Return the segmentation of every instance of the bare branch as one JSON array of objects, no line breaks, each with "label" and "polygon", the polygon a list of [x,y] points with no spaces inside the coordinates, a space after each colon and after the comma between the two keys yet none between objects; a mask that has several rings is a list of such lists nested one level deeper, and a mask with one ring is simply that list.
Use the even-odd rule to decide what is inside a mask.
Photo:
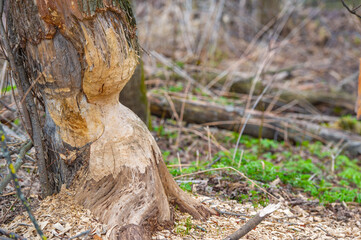
[{"label": "bare branch", "polygon": [[[16,57],[11,48],[9,39],[7,34],[2,20],[0,20],[1,43],[6,53],[6,55],[9,60],[10,66],[14,73],[14,77],[21,96],[25,96],[26,106],[23,106],[24,114],[30,116],[31,128],[32,128],[31,135],[36,151],[38,170],[41,186],[42,194],[46,196],[50,195],[52,191],[49,183],[46,169],[45,158],[45,152],[43,144],[42,135],[42,130],[40,124],[39,116],[37,110],[34,100],[33,95],[31,94],[24,95],[24,91],[27,91],[31,87],[25,71],[24,67],[16,61]],[[4,0],[0,0],[0,19],[2,19],[3,12],[3,8]]]},{"label": "bare branch", "polygon": [[356,11],[361,7],[361,4],[356,7],[352,9],[348,6],[347,5],[344,1],[345,0],[341,0],[342,3],[345,8],[352,14],[360,18],[361,18],[361,14],[360,16]]},{"label": "bare branch", "polygon": [[7,237],[0,237],[0,239],[10,239],[21,240],[25,240],[27,239],[15,233],[7,231],[8,230],[2,229],[0,227],[0,234],[5,236]]},{"label": "bare branch", "polygon": [[267,217],[272,213],[281,207],[281,203],[277,203],[279,204],[271,204],[266,207],[259,212],[258,212],[256,216],[255,216],[251,219],[248,222],[235,232],[229,236],[224,239],[225,240],[237,240],[244,236],[253,229]]},{"label": "bare branch", "polygon": [[85,231],[84,231],[74,236],[69,238],[69,240],[75,239],[81,237],[82,236],[86,236],[90,234],[91,230],[87,230]]},{"label": "bare branch", "polygon": [[47,239],[44,235],[40,228],[40,227],[37,222],[31,211],[30,206],[24,195],[21,190],[18,177],[17,177],[14,166],[11,160],[10,154],[7,146],[5,133],[2,124],[0,124],[0,134],[1,146],[5,159],[6,159],[10,174],[14,182],[17,195],[19,199],[20,199],[28,214],[30,219],[32,222],[37,232],[41,238],[41,239],[45,240]]},{"label": "bare branch", "polygon": [[[31,149],[33,145],[31,141],[29,141],[24,145],[22,146],[18,155],[14,166],[15,170],[16,173],[18,170],[24,162],[23,159],[24,158],[26,153]],[[4,189],[8,184],[11,180],[11,174],[9,174],[5,177],[4,177],[0,183],[0,193],[1,195]]]}]

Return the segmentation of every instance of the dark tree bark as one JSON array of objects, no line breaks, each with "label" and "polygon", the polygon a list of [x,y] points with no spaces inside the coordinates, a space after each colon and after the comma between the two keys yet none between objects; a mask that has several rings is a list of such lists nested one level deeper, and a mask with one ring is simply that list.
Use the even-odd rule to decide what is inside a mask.
[{"label": "dark tree bark", "polygon": [[[203,218],[214,212],[204,207],[182,191],[176,184],[163,161],[159,148],[143,122],[131,111],[119,103],[119,94],[134,72],[139,60],[135,20],[128,0],[88,0],[78,1],[56,0],[24,0],[22,1],[9,1],[6,8],[8,32],[17,56],[17,61],[23,68],[28,79],[36,83],[33,90],[43,101],[46,114],[45,124],[42,129],[46,146],[46,168],[49,183],[53,192],[58,192],[63,184],[76,189],[76,200],[90,210],[112,230],[112,239],[148,239],[150,235],[144,228],[170,225],[173,221],[169,203],[177,204],[179,208],[190,213],[196,218]],[[140,234],[131,237],[134,230]]]},{"label": "dark tree bark", "polygon": [[146,124],[148,124],[150,112],[149,111],[148,103],[146,94],[146,90],[144,74],[143,63],[141,62],[136,68],[133,75],[122,91],[121,91],[119,100],[123,105],[127,107],[131,110]]}]

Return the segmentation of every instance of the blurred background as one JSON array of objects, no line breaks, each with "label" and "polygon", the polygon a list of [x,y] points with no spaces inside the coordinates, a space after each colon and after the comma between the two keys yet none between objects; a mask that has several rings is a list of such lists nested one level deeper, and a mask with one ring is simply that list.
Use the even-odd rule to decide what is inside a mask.
[{"label": "blurred background", "polygon": [[134,0],[142,61],[131,81],[121,93],[121,102],[131,108],[147,123],[162,150],[164,159],[175,179],[191,173],[198,175],[193,178],[177,181],[183,189],[197,193],[220,196],[244,202],[249,200],[259,205],[269,201],[259,190],[253,191],[254,186],[236,174],[217,172],[198,174],[213,169],[235,168],[273,193],[301,202],[299,192],[305,192],[323,202],[361,202],[361,125],[355,114],[360,61],[361,33],[361,1],[314,0],[152,0],[146,1]]},{"label": "blurred background", "polygon": [[[148,90],[150,113],[161,118],[172,118],[180,126],[184,123],[196,123],[239,131],[246,121],[244,132],[251,135],[272,138],[284,138],[286,133],[267,129],[262,122],[269,118],[275,123],[268,127],[284,128],[284,122],[303,121],[359,134],[361,130],[355,116],[355,110],[361,39],[361,26],[359,18],[347,11],[341,1],[263,0],[219,0],[145,1],[135,0],[134,4],[138,27],[138,34],[141,47],[142,63],[134,77],[146,85],[139,83],[137,88],[131,86],[138,81],[131,81],[127,90],[121,93],[125,95],[123,103],[135,110],[142,100],[129,102],[127,94],[134,94],[129,89],[140,89],[143,95],[146,86]],[[298,128],[303,129],[302,137],[292,137],[299,140],[307,135],[318,135],[316,139],[327,141],[335,136],[319,136],[315,129],[298,124]],[[214,109],[219,105],[237,107],[225,115]],[[345,1],[346,6],[359,12],[360,1]],[[200,101],[215,104],[213,108],[209,105],[205,108],[197,106]],[[146,116],[144,107],[137,112],[146,121]],[[337,142],[342,139],[337,137],[333,142]]]},{"label": "blurred background", "polygon": [[[164,1],[135,1],[135,9],[138,25],[139,42],[146,51],[143,55],[145,73],[148,87],[161,86],[165,87],[186,85],[187,80],[168,66],[174,65],[203,86],[218,96],[228,96],[233,94],[248,94],[251,86],[252,79],[257,76],[254,96],[275,77],[273,82],[264,97],[263,101],[270,101],[277,95],[288,93],[289,98],[279,100],[292,101],[291,91],[299,103],[294,103],[295,108],[299,107],[307,111],[301,102],[309,100],[323,114],[353,114],[356,94],[359,52],[361,41],[361,25],[359,19],[348,13],[339,1],[292,1],[270,0],[202,0]],[[332,96],[341,96],[340,101],[327,103],[332,109],[320,105]],[[316,91],[321,97],[309,96],[311,91]],[[300,99],[303,93],[306,99]]]}]

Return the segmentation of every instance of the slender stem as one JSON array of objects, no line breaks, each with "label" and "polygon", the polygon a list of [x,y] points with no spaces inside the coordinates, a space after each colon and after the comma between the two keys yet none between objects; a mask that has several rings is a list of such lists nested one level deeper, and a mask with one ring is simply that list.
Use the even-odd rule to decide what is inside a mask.
[{"label": "slender stem", "polygon": [[361,5],[360,5],[353,9],[349,8],[345,2],[343,1],[345,0],[341,0],[341,1],[343,5],[350,13],[355,15],[360,18],[361,18],[361,16],[356,13],[358,12],[356,12],[361,6]]},{"label": "slender stem", "polygon": [[0,133],[1,147],[9,169],[9,171],[14,182],[16,191],[18,197],[21,201],[25,208],[37,232],[41,238],[42,240],[46,240],[47,238],[46,237],[41,230],[40,227],[37,222],[31,211],[30,206],[24,195],[21,190],[18,177],[17,176],[15,170],[15,168],[11,160],[10,154],[6,143],[6,138],[4,130],[2,124],[0,124]]},{"label": "slender stem", "polygon": [[[47,174],[45,160],[45,153],[43,145],[42,136],[42,131],[36,106],[32,94],[27,94],[25,97],[26,101],[26,105],[23,109],[25,114],[31,117],[30,120],[32,131],[31,130],[32,135],[31,137],[33,141],[36,152],[37,161],[39,176],[41,184],[41,188],[43,196],[47,196],[51,194],[51,190]],[[20,63],[16,62],[15,57],[10,45],[7,33],[5,31],[4,25],[2,20],[4,0],[0,0],[0,24],[1,42],[3,46],[10,63],[11,68],[14,73],[14,78],[18,87],[20,91],[20,95],[24,96],[24,92],[31,88],[24,67]]]},{"label": "slender stem", "polygon": [[[29,141],[24,145],[22,146],[18,155],[14,166],[15,170],[16,173],[18,170],[24,162],[23,159],[24,158],[26,153],[31,149],[33,145],[31,141]],[[5,177],[4,177],[0,183],[0,194],[2,193],[4,189],[8,184],[11,180],[11,174],[10,174]]]},{"label": "slender stem", "polygon": [[27,240],[27,239],[15,233],[7,231],[8,230],[2,229],[0,227],[0,234],[3,235],[8,236],[6,237],[0,237],[0,240],[7,239],[25,240]]}]

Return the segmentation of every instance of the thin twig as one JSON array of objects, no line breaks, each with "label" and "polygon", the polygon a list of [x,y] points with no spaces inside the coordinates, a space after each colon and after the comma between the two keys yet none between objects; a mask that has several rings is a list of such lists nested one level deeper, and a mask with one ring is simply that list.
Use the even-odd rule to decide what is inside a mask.
[{"label": "thin twig", "polygon": [[243,216],[247,216],[246,214],[242,214],[236,213],[225,211],[220,210],[217,208],[214,209],[220,214],[224,215],[228,215],[240,217],[239,219],[244,220],[246,220],[246,218],[241,217]]},{"label": "thin twig", "polygon": [[14,205],[18,202],[18,197],[11,205],[3,215],[1,221],[0,219],[0,224],[4,223],[7,219],[8,218],[6,218],[9,212],[13,209]]},{"label": "thin twig", "polygon": [[81,237],[82,236],[86,236],[90,234],[91,230],[87,230],[87,231],[82,232],[74,236],[69,238],[69,240],[70,240]]},{"label": "thin twig", "polygon": [[210,131],[209,126],[205,126],[207,127],[205,128],[207,132],[207,136],[208,142],[207,140],[208,144],[208,150],[207,159],[209,162],[212,158],[212,150],[211,146]]},{"label": "thin twig", "polygon": [[277,200],[278,200],[278,198],[274,196],[262,187],[260,186],[255,182],[251,179],[249,178],[243,173],[236,169],[232,167],[225,167],[221,168],[217,168],[205,170],[200,171],[192,173],[185,174],[178,176],[174,177],[174,179],[176,179],[189,176],[195,175],[207,172],[213,171],[217,171],[221,170],[230,169],[236,172],[244,178],[246,179],[263,191],[263,192]]},{"label": "thin twig", "polygon": [[361,5],[360,5],[353,9],[350,9],[344,1],[345,0],[341,0],[342,3],[345,8],[352,14],[358,17],[359,18],[361,18],[361,15],[358,15],[357,11],[356,13],[357,10]]},{"label": "thin twig", "polygon": [[30,206],[23,193],[22,192],[19,184],[19,180],[16,174],[16,172],[13,164],[11,160],[10,154],[7,146],[5,132],[4,132],[2,124],[0,124],[0,134],[1,146],[4,156],[7,161],[8,166],[10,173],[11,176],[14,182],[16,191],[18,197],[21,201],[25,208],[29,216],[29,217],[33,224],[37,232],[41,238],[41,239],[45,240],[47,239],[45,235],[44,235],[31,211]]},{"label": "thin twig", "polygon": [[208,231],[204,228],[198,225],[194,225],[197,226],[195,227],[201,230],[202,231],[206,232]]},{"label": "thin twig", "polygon": [[251,113],[256,107],[263,96],[271,85],[272,85],[274,78],[272,78],[272,79],[263,90],[261,94],[259,95],[250,112],[248,112],[245,120],[239,133],[236,144],[232,160],[233,162],[235,158],[237,153],[241,137],[242,137],[243,133],[248,122],[252,114]]},{"label": "thin twig", "polygon": [[[27,239],[15,233],[7,231],[8,230],[2,229],[0,227],[0,234],[3,235],[7,236],[10,239],[22,240],[26,240]],[[7,238],[2,238],[5,239]]]},{"label": "thin twig", "polygon": [[[18,170],[24,162],[23,159],[24,158],[26,153],[31,149],[33,145],[31,141],[28,141],[27,143],[22,146],[18,155],[14,166],[15,170],[16,173]],[[1,195],[4,189],[11,180],[12,177],[11,174],[9,174],[5,177],[4,177],[0,183],[0,193]]]},{"label": "thin twig", "polygon": [[[3,21],[0,22],[1,43],[5,50],[10,63],[11,68],[14,74],[14,78],[22,96],[25,96],[25,101],[27,106],[23,106],[24,115],[28,114],[31,118],[30,122],[31,124],[32,132],[31,137],[33,141],[36,152],[38,171],[41,184],[41,188],[43,196],[47,196],[51,194],[52,190],[49,183],[46,166],[45,159],[45,150],[43,144],[43,140],[42,131],[36,105],[32,94],[24,95],[24,90],[27,91],[30,87],[29,79],[27,77],[25,69],[23,65],[17,64],[15,60],[15,56],[10,45],[10,42],[4,26]],[[0,19],[2,19],[3,13],[3,8],[4,0],[0,0]]]},{"label": "thin twig", "polygon": [[207,164],[206,169],[209,169],[222,158],[220,157],[218,157],[208,165]]},{"label": "thin twig", "polygon": [[40,73],[36,80],[31,83],[30,87],[29,87],[24,95],[20,101],[21,104],[23,104],[23,103],[30,92],[36,84],[38,81],[43,75],[44,74]]},{"label": "thin twig", "polygon": [[281,203],[277,203],[279,204],[271,204],[266,207],[259,212],[258,212],[256,216],[255,216],[244,224],[242,227],[232,234],[224,239],[225,240],[237,240],[244,236],[253,229],[267,217],[272,213],[281,207]]},{"label": "thin twig", "polygon": [[179,121],[180,118],[176,110],[175,111],[175,107],[174,104],[172,100],[167,92],[164,92],[164,95],[168,102],[170,106],[174,116],[177,121]]},{"label": "thin twig", "polygon": [[[184,114],[185,109],[185,105],[186,101],[183,101],[182,100],[181,110],[179,119],[178,124],[179,127],[176,141],[175,146],[178,147],[180,141],[183,125],[182,125]],[[188,80],[187,84],[185,89],[184,98],[186,100],[190,89],[191,83],[192,82]]]},{"label": "thin twig", "polygon": [[16,112],[16,109],[14,109],[7,105],[4,101],[0,99],[0,103],[7,109],[13,112]]},{"label": "thin twig", "polygon": [[151,55],[153,56],[161,62],[168,67],[169,67],[176,73],[190,82],[198,87],[205,93],[211,96],[214,96],[214,93],[210,91],[210,90],[206,88],[191,77],[183,70],[168,60],[162,55],[155,51],[150,51]]},{"label": "thin twig", "polygon": [[332,238],[337,240],[338,238],[333,235],[326,230],[320,226],[317,226],[318,228],[325,232],[327,236],[332,237]]}]

